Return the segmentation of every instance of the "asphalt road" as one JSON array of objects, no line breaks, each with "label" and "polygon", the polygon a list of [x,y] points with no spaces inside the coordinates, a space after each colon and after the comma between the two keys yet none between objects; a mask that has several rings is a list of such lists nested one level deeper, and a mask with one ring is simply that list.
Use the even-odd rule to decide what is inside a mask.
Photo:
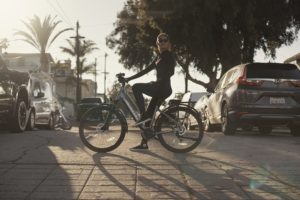
[{"label": "asphalt road", "polygon": [[271,135],[263,136],[255,132],[238,132],[233,136],[225,136],[220,132],[205,133],[202,142],[196,150],[186,154],[175,154],[166,150],[155,139],[149,142],[149,152],[143,153],[131,152],[129,148],[139,143],[140,137],[138,130],[131,127],[120,147],[110,153],[102,154],[93,152],[83,146],[78,135],[78,127],[73,127],[71,131],[65,131],[59,130],[53,131],[37,129],[33,131],[15,134],[4,130],[0,130],[0,199],[152,199],[287,199],[300,199],[300,138],[291,136],[287,130],[281,129],[275,130]]}]

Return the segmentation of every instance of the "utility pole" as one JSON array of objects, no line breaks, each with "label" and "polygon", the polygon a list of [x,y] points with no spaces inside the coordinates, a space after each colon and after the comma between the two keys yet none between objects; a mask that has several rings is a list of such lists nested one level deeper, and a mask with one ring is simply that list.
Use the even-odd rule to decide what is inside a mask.
[{"label": "utility pole", "polygon": [[106,74],[107,76],[108,72],[106,72],[106,59],[108,55],[106,52],[104,56],[105,57],[104,62],[104,73],[103,71],[104,75],[104,102],[106,102]]},{"label": "utility pole", "polygon": [[97,58],[95,58],[94,69],[95,70],[94,73],[95,89],[95,98],[97,95],[97,67],[96,69],[97,65]]},{"label": "utility pole", "polygon": [[70,37],[75,39],[76,63],[76,103],[80,103],[79,102],[81,98],[81,88],[80,71],[80,40],[84,38],[86,37],[84,37],[79,35],[79,23],[77,20],[76,27],[76,36]]},{"label": "utility pole", "polygon": [[185,72],[185,93],[189,92],[188,91],[188,83],[187,72]]}]

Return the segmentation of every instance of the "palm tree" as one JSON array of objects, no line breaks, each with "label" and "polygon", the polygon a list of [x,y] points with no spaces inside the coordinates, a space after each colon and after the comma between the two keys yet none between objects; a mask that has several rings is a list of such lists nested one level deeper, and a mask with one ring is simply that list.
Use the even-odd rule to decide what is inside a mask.
[{"label": "palm tree", "polygon": [[49,62],[46,53],[47,50],[59,35],[60,35],[64,32],[71,30],[74,30],[71,28],[67,28],[62,30],[58,32],[52,37],[53,33],[57,26],[57,25],[61,23],[61,21],[55,21],[56,16],[53,18],[49,15],[44,18],[43,23],[41,20],[38,16],[34,15],[33,19],[29,19],[29,22],[24,22],[23,20],[23,23],[27,28],[29,32],[24,31],[20,30],[14,33],[17,35],[24,37],[21,40],[31,45],[37,49],[40,53],[40,58],[41,70],[47,72],[49,72]]},{"label": "palm tree", "polygon": [[76,45],[75,41],[68,39],[67,38],[67,43],[68,43],[70,47],[60,47],[64,53],[66,53],[74,57],[76,57],[78,54],[80,58],[80,62],[78,70],[76,67],[76,84],[79,91],[76,91],[78,95],[76,95],[76,102],[80,102],[79,101],[81,98],[81,91],[82,79],[82,75],[85,73],[90,73],[94,66],[92,64],[90,65],[85,65],[86,60],[85,56],[88,54],[92,53],[93,51],[99,49],[96,47],[96,43],[91,40],[84,40],[83,42],[79,41],[79,52],[76,51]]},{"label": "palm tree", "polygon": [[0,55],[2,53],[2,49],[6,49],[8,47],[9,43],[7,39],[5,37],[4,39],[0,39]]}]

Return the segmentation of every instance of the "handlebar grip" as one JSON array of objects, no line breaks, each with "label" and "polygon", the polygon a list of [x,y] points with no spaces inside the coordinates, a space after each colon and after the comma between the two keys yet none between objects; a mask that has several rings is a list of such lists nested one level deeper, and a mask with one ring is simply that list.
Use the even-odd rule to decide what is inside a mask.
[{"label": "handlebar grip", "polygon": [[120,73],[116,74],[117,79],[118,78],[126,76],[125,75],[125,73]]}]

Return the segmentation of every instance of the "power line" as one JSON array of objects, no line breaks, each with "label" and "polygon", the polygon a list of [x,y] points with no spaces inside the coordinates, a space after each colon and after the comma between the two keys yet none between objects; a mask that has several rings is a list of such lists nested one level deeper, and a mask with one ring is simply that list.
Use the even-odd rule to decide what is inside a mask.
[{"label": "power line", "polygon": [[47,2],[54,10],[64,21],[72,27],[74,27],[70,21],[66,20],[67,19],[63,16],[61,14],[54,6],[51,2],[50,0],[47,0]]},{"label": "power line", "polygon": [[72,23],[72,22],[68,16],[67,17],[66,13],[59,2],[56,0],[56,3],[62,12],[63,14],[66,18],[68,22],[70,22],[71,25]]}]

